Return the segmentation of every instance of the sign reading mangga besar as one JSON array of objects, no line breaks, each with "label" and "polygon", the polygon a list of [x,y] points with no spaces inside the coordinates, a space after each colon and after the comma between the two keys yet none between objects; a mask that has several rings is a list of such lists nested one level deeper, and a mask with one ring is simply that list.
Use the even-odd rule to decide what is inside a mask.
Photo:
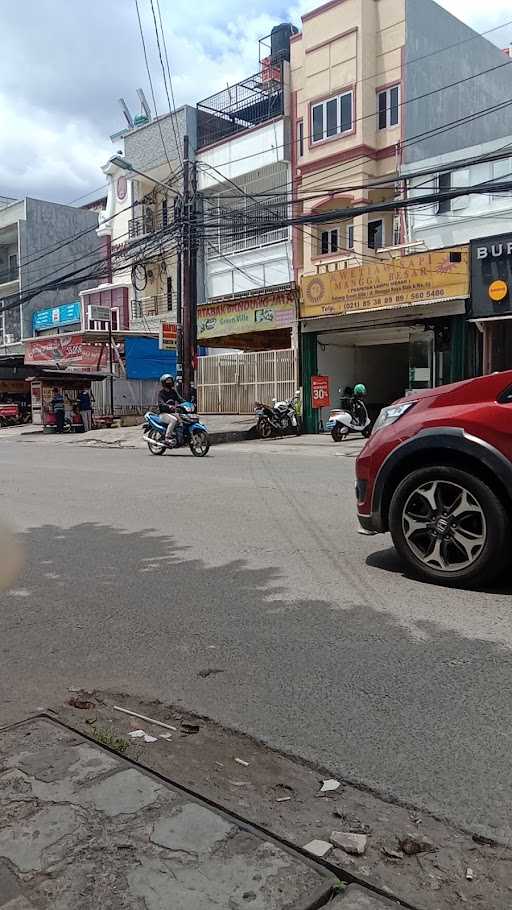
[{"label": "sign reading mangga besar", "polygon": [[420,303],[434,303],[449,299],[467,298],[469,294],[469,246],[462,246],[406,256],[392,260],[379,260],[373,264],[302,277],[301,318],[351,313],[368,310],[390,309]]}]

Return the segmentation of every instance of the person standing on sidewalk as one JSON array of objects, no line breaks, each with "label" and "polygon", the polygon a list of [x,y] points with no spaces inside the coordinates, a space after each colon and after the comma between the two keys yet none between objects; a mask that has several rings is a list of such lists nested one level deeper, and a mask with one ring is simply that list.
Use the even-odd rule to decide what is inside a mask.
[{"label": "person standing on sidewalk", "polygon": [[92,429],[92,405],[91,400],[92,396],[87,389],[82,389],[79,394],[79,409],[85,433]]},{"label": "person standing on sidewalk", "polygon": [[58,387],[54,387],[53,392],[53,397],[51,403],[53,412],[56,418],[56,433],[63,433],[65,418],[65,405],[64,396]]}]

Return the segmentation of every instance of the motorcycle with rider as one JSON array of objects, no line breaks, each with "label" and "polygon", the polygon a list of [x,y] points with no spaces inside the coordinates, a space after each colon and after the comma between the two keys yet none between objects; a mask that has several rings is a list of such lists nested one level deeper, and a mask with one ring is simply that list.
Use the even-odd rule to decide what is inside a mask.
[{"label": "motorcycle with rider", "polygon": [[184,399],[176,387],[174,377],[169,374],[163,374],[160,378],[161,387],[158,397],[158,414],[148,411],[144,418],[144,438],[152,455],[162,455],[167,451],[183,447],[188,445],[193,455],[197,457],[202,457],[208,453],[210,445],[206,426],[198,419],[193,403]]}]

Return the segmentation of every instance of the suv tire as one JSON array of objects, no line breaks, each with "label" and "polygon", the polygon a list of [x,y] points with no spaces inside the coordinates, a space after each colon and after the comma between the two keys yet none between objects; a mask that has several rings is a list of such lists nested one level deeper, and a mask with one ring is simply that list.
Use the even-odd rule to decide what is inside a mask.
[{"label": "suv tire", "polygon": [[431,466],[414,471],[402,480],[393,494],[389,514],[389,526],[395,548],[408,567],[414,574],[432,582],[460,586],[480,585],[497,577],[504,567],[510,552],[510,524],[504,504],[486,482],[463,470],[446,465]]}]

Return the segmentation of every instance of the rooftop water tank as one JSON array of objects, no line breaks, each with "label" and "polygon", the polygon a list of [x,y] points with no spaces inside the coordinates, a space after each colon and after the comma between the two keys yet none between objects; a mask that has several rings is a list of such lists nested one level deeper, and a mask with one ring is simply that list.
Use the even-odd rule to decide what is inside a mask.
[{"label": "rooftop water tank", "polygon": [[149,123],[149,119],[147,115],[143,113],[139,113],[141,114],[137,114],[134,118],[134,126],[137,127]]},{"label": "rooftop water tank", "polygon": [[271,58],[272,62],[277,62],[285,59],[290,61],[290,37],[298,32],[298,29],[290,23],[282,23],[273,27],[271,31]]}]

